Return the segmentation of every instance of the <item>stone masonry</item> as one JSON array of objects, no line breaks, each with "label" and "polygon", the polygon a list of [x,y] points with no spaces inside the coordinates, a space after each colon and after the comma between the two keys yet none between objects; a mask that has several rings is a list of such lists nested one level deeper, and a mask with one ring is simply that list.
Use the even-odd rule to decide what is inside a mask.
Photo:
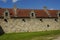
[{"label": "stone masonry", "polygon": [[44,31],[55,30],[59,30],[60,28],[60,20],[58,19],[57,18],[58,22],[57,20],[56,22],[54,18],[50,19],[49,18],[45,19],[41,19],[43,20],[41,22],[40,18],[32,18],[34,19],[28,18],[24,18],[25,21],[24,22],[22,18],[17,19],[13,18],[9,19],[6,20],[9,22],[5,22],[4,19],[0,19],[0,24],[2,27],[5,33],[20,32],[31,32],[40,31]]}]

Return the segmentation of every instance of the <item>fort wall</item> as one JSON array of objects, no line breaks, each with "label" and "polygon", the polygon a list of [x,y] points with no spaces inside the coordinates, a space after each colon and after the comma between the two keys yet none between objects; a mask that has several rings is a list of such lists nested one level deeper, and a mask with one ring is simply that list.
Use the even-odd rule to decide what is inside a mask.
[{"label": "fort wall", "polygon": [[11,19],[7,19],[8,22],[5,22],[4,19],[0,19],[0,25],[3,29],[5,33],[18,32],[32,32],[39,31],[43,31],[56,30],[60,30],[60,21],[59,18],[56,22],[54,18],[52,19],[46,18],[48,19],[43,18],[45,19],[35,18],[32,19],[28,18],[24,19],[26,18],[22,19],[23,18],[17,19],[13,18]]}]

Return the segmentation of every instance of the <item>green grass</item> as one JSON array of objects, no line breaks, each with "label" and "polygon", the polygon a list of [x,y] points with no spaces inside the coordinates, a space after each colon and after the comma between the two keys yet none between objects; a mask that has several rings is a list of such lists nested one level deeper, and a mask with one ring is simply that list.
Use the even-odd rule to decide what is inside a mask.
[{"label": "green grass", "polygon": [[[4,35],[0,36],[0,40],[31,40],[32,39],[34,40],[37,36],[39,39],[40,40],[40,39],[42,40],[43,38],[48,36],[50,37],[50,36],[60,35],[60,30],[53,30],[53,31],[41,31],[41,32],[21,32],[21,33],[8,33],[8,34],[4,34]],[[40,37],[41,35],[42,37]],[[41,39],[42,38],[42,39]]]}]

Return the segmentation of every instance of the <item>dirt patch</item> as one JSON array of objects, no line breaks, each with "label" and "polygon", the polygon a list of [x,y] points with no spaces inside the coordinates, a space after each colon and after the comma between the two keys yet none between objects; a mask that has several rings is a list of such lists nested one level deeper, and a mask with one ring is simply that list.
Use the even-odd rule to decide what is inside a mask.
[{"label": "dirt patch", "polygon": [[60,40],[60,36],[59,36],[54,39],[52,40]]},{"label": "dirt patch", "polygon": [[54,38],[55,37],[34,37],[36,38],[32,38],[32,40],[50,40]]},{"label": "dirt patch", "polygon": [[[36,37],[31,39],[31,40],[60,40],[60,37],[58,37],[59,35],[52,35],[52,36],[40,36],[40,37]],[[58,38],[57,37],[58,37]]]}]

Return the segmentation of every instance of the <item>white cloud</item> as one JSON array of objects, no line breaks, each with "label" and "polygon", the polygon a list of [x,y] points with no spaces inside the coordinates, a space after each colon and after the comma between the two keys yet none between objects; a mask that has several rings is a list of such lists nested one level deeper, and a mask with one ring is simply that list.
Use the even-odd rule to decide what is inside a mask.
[{"label": "white cloud", "polygon": [[7,0],[2,0],[3,2],[7,2]]},{"label": "white cloud", "polygon": [[48,10],[55,10],[52,8],[50,9]]},{"label": "white cloud", "polygon": [[13,3],[17,2],[19,0],[12,0]]}]

